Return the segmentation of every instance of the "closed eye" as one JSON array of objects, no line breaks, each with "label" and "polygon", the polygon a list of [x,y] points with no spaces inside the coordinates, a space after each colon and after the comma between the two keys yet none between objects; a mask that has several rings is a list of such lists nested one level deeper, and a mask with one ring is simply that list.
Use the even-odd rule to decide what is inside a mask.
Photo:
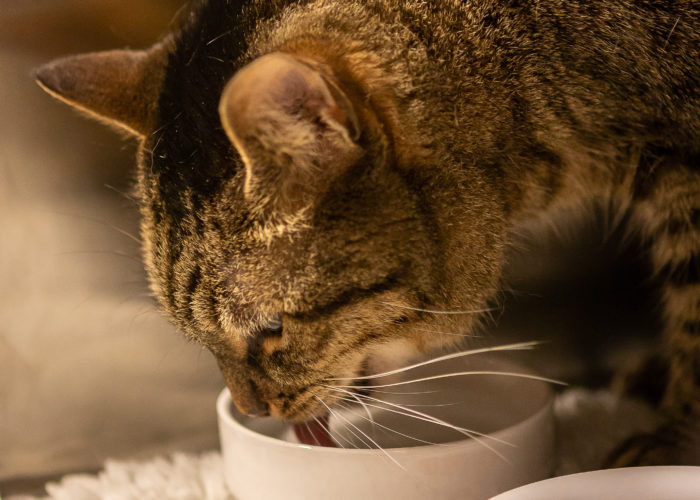
[{"label": "closed eye", "polygon": [[401,271],[395,271],[371,285],[364,287],[355,287],[344,290],[339,293],[333,298],[326,302],[314,305],[309,311],[298,312],[293,314],[289,314],[290,317],[300,320],[311,320],[323,316],[331,315],[340,308],[348,305],[353,304],[400,286],[399,276]]}]

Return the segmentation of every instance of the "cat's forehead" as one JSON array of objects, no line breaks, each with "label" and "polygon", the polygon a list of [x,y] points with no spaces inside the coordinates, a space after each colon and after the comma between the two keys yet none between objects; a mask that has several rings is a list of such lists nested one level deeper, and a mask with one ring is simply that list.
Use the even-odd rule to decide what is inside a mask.
[{"label": "cat's forehead", "polygon": [[[227,89],[244,90],[246,85],[231,86],[247,63],[246,16],[230,10],[228,1],[217,16],[200,15],[182,29],[171,48],[158,104],[156,129],[143,142],[140,167],[149,272],[162,301],[184,327],[199,321],[222,322],[231,330],[244,331],[281,312],[299,314],[322,310],[330,314],[334,307],[372,290],[390,286],[407,272],[408,255],[427,253],[422,216],[416,211],[401,173],[391,169],[379,122],[349,94],[324,71],[290,56],[268,55],[266,63],[285,62],[279,78],[290,78],[295,84],[283,87],[293,94],[299,89],[314,99],[294,119],[308,119],[310,165],[324,176],[294,177],[285,185],[277,171],[288,172],[297,164],[286,160],[295,157],[282,132],[273,144],[286,146],[285,156],[254,149],[259,135],[279,128],[257,124],[247,136],[241,133],[241,123],[247,125],[259,115],[233,122],[230,130],[221,111]],[[269,203],[268,192],[284,193],[276,198],[290,203]],[[266,90],[279,91],[274,82],[263,80]],[[364,134],[358,134],[361,115]]]},{"label": "cat's forehead", "polygon": [[[240,199],[223,194],[194,204],[185,190],[175,205],[184,211],[182,217],[174,218],[174,208],[155,213],[145,218],[152,224],[143,234],[148,241],[149,273],[162,301],[187,327],[189,315],[197,320],[196,329],[207,323],[214,330],[219,326],[232,333],[239,334],[255,330],[277,314],[312,315],[333,314],[335,308],[365,295],[368,290],[378,290],[391,286],[408,272],[405,261],[411,251],[400,241],[409,241],[419,228],[387,224],[383,226],[371,225],[357,212],[345,218],[338,212],[314,212],[285,226],[253,221],[248,217]],[[235,182],[230,182],[230,190],[235,193]]]},{"label": "cat's forehead", "polygon": [[191,10],[183,13],[181,24],[171,36],[160,93],[155,107],[157,116],[153,132],[145,138],[144,147],[148,170],[157,174],[162,181],[174,190],[190,189],[207,195],[214,191],[242,165],[222,128],[217,110],[223,89],[232,76],[246,63],[245,54],[248,46],[245,34],[251,21],[247,8],[242,10],[236,2],[211,1],[207,2],[193,2]]}]

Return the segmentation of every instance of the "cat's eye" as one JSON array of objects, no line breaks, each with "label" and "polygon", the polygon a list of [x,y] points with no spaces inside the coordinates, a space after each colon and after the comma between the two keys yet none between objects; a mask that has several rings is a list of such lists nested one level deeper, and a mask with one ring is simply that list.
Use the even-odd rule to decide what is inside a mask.
[{"label": "cat's eye", "polygon": [[281,335],[283,330],[282,321],[281,315],[278,314],[269,320],[268,321],[263,328],[262,334],[265,336],[277,336]]},{"label": "cat's eye", "polygon": [[275,315],[266,322],[255,329],[247,339],[249,352],[250,355],[255,356],[259,354],[264,348],[267,340],[281,339],[283,332],[283,328],[281,315]]}]

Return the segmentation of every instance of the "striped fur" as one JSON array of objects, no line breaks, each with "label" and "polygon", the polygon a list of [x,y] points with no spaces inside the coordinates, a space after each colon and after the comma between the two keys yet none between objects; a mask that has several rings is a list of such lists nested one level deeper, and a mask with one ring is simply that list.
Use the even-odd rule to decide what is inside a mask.
[{"label": "striped fur", "polygon": [[[142,200],[144,253],[154,292],[179,327],[214,353],[240,408],[252,411],[266,405],[275,416],[299,422],[321,411],[312,396],[332,397],[318,385],[326,377],[350,376],[380,366],[387,352],[416,353],[453,344],[456,338],[425,331],[471,332],[481,320],[476,314],[438,315],[420,310],[481,310],[497,294],[508,236],[519,223],[601,193],[632,209],[642,230],[651,239],[654,269],[665,278],[665,343],[660,355],[670,368],[663,404],[671,422],[700,419],[700,215],[700,7],[695,0],[541,0],[533,3],[514,0],[212,0],[194,2],[172,39],[164,72],[154,132],[144,135],[139,161],[139,188]],[[357,120],[358,136],[343,130],[344,120],[333,121],[344,138],[352,137],[359,152],[350,162],[323,157],[323,184],[309,175],[309,196],[291,211],[276,202],[274,211],[260,206],[278,195],[275,185],[289,168],[262,147],[252,156],[228,139],[217,112],[224,87],[241,69],[259,57],[276,53],[290,57],[324,89],[326,102],[344,102],[343,112]],[[301,144],[269,123],[256,123],[254,144]],[[618,454],[630,462],[659,461],[653,437]],[[323,144],[324,119],[306,123],[304,144]],[[267,334],[266,324],[282,313],[284,334]],[[298,115],[278,123],[294,123],[309,118],[288,103],[278,109]],[[286,164],[295,157],[319,159],[323,149],[284,155]],[[234,138],[246,132],[234,116]],[[256,196],[246,196],[246,185],[255,187]]]},{"label": "striped fur", "polygon": [[656,168],[654,183],[646,195],[635,200],[641,225],[651,240],[651,257],[654,268],[665,282],[663,295],[666,326],[666,355],[670,363],[669,386],[664,398],[664,405],[676,413],[691,414],[700,414],[700,163],[686,164],[673,156],[660,161]]}]

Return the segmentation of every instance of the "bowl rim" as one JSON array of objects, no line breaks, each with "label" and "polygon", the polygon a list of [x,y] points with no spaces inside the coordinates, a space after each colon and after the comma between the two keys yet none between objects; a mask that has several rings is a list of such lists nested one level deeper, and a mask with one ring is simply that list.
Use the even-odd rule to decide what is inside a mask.
[{"label": "bowl rim", "polygon": [[[245,426],[235,418],[230,411],[233,405],[229,389],[224,387],[217,398],[216,406],[220,425],[226,425],[252,438],[274,446],[302,450],[313,450],[318,453],[339,453],[345,456],[375,454],[382,451],[375,448],[359,448],[353,449],[319,446],[300,443],[295,443],[272,437],[255,431]],[[546,413],[552,412],[554,397],[554,392],[551,386],[545,382],[538,382],[543,384],[545,392],[544,403],[526,418],[518,422],[487,434],[489,437],[501,438],[505,435],[540,418]],[[383,451],[401,454],[410,453],[434,453],[438,451],[444,452],[448,449],[455,450],[464,447],[477,445],[478,441],[473,438],[463,438],[458,440],[437,444],[427,444],[408,447],[388,448],[382,448]]]},{"label": "bowl rim", "polygon": [[[602,469],[586,471],[558,476],[526,484],[501,493],[489,500],[514,500],[518,498],[534,498],[534,494],[545,494],[547,498],[560,498],[552,495],[562,494],[564,490],[570,491],[572,487],[583,487],[594,485],[598,488],[594,493],[617,493],[606,480],[623,481],[627,484],[637,485],[630,491],[634,495],[651,482],[668,479],[671,474],[674,479],[692,474],[700,485],[700,466],[640,466],[610,469]],[[681,490],[674,489],[668,492],[672,495]],[[680,485],[682,491],[686,491],[685,485]]]}]

